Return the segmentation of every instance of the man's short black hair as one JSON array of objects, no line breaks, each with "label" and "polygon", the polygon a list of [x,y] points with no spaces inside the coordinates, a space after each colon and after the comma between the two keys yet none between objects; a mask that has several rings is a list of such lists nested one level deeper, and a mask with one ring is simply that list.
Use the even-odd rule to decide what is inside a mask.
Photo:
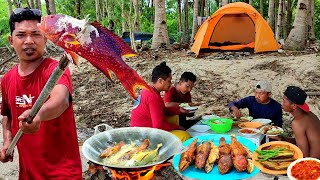
[{"label": "man's short black hair", "polygon": [[15,22],[21,22],[25,20],[37,20],[39,23],[41,20],[41,11],[36,9],[24,8],[18,8],[13,11],[13,12],[10,16],[9,20],[9,24],[11,33],[15,30]]},{"label": "man's short black hair", "polygon": [[150,80],[154,83],[156,83],[159,78],[161,78],[165,80],[166,79],[169,77],[172,71],[171,71],[170,67],[167,66],[165,62],[162,62],[162,63],[158,65],[153,69],[152,74],[152,80]]},{"label": "man's short black hair", "polygon": [[180,81],[185,82],[189,81],[196,82],[196,76],[191,72],[185,72],[181,75],[180,80]]}]

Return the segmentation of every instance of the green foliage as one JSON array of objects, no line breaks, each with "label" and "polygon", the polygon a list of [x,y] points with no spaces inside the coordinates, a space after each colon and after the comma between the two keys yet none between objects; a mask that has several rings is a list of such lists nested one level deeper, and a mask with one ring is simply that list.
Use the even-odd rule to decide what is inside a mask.
[{"label": "green foliage", "polygon": [[6,1],[2,0],[0,0],[0,32],[0,46],[3,47],[1,46],[9,45],[7,36],[10,35],[10,31],[8,21],[8,6]]},{"label": "green foliage", "polygon": [[0,45],[1,47],[7,45],[9,45],[8,38],[7,38],[10,34],[9,26],[8,21],[8,17],[3,17],[1,18],[0,19],[0,35],[1,33],[0,41]]},{"label": "green foliage", "polygon": [[315,25],[315,29],[316,39],[318,39],[319,41],[320,37],[320,0],[315,0],[315,12],[314,14],[315,18],[314,16]]}]

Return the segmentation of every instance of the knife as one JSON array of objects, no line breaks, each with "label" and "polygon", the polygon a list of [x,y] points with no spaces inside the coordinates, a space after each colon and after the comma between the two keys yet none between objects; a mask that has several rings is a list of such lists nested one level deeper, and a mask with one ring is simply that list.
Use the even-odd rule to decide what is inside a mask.
[{"label": "knife", "polygon": [[[63,73],[68,65],[70,61],[68,56],[65,53],[60,59],[58,64],[55,68],[53,72],[50,76],[46,84],[45,85],[36,101],[31,110],[30,115],[25,121],[28,123],[32,123],[33,120],[36,115],[42,106],[49,96],[56,83]],[[19,129],[8,148],[6,152],[6,157],[7,157],[13,154],[12,153],[18,141],[22,135],[23,133],[21,129]]]}]

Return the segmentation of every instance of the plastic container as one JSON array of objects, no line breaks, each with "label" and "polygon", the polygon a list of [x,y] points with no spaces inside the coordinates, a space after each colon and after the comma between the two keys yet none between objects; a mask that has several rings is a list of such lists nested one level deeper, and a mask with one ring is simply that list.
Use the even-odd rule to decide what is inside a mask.
[{"label": "plastic container", "polygon": [[232,119],[224,118],[215,118],[211,120],[208,123],[208,124],[213,132],[218,133],[225,133],[231,130],[233,122],[233,120]]}]

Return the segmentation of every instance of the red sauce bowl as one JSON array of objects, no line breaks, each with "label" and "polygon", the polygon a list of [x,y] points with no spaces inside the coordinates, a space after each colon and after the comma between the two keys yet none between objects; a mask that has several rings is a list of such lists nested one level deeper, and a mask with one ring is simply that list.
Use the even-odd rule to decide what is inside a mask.
[{"label": "red sauce bowl", "polygon": [[291,163],[287,170],[287,174],[290,180],[304,180],[306,179],[311,180],[315,180],[320,179],[320,161],[319,159],[307,157],[308,158],[304,158],[298,159]]}]

